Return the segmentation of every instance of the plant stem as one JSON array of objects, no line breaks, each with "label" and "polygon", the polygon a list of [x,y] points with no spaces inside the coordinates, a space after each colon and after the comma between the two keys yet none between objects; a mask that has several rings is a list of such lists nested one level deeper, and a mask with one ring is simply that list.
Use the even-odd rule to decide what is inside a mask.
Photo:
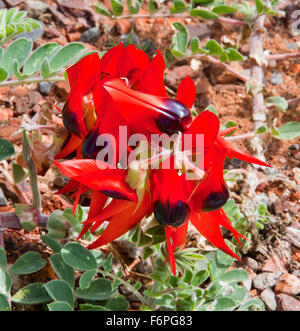
[{"label": "plant stem", "polygon": [[228,141],[236,141],[245,139],[252,138],[256,135],[255,134],[254,132],[250,132],[251,133],[241,134],[243,135],[232,136],[226,137],[224,138]]},{"label": "plant stem", "polygon": [[225,69],[231,73],[239,79],[245,83],[248,82],[249,79],[241,73],[226,63],[220,61],[212,56],[211,56],[204,54],[199,54],[197,55],[193,55],[192,58],[205,59],[206,59],[210,62],[221,66]]},{"label": "plant stem", "polygon": [[113,279],[119,281],[131,291],[132,291],[132,293],[136,295],[139,300],[143,305],[147,306],[147,304],[142,295],[130,284],[125,281],[119,277],[109,272],[103,270],[99,270],[99,271],[103,276],[112,278]]},{"label": "plant stem", "polygon": [[266,58],[268,61],[273,60],[283,60],[287,59],[300,57],[300,53],[299,52],[297,53],[292,53],[278,54],[270,55],[266,56]]},{"label": "plant stem", "polygon": [[5,81],[0,83],[0,89],[1,87],[14,86],[28,84],[34,84],[42,82],[54,82],[65,81],[65,79],[64,77],[56,76],[52,76],[54,77],[44,78],[36,78],[21,80],[15,80]]},{"label": "plant stem", "polygon": [[[250,80],[254,86],[252,94],[253,94],[253,106],[252,111],[254,131],[255,133],[259,127],[265,125],[266,117],[265,113],[264,100],[263,90],[264,74],[262,64],[263,61],[257,61],[257,58],[262,58],[263,54],[263,42],[264,24],[266,15],[261,15],[256,18],[250,37],[250,57],[251,63],[250,76]],[[262,142],[262,138],[256,135],[252,140],[252,144],[257,156],[263,159],[265,158],[263,153]]]},{"label": "plant stem", "polygon": [[[149,14],[126,15],[119,16],[113,18],[117,20],[124,19],[165,19],[169,18],[180,19],[185,19],[189,18],[193,19],[197,19],[197,17],[189,15],[190,14],[180,14],[164,13],[160,13],[162,14],[157,14],[153,15]],[[246,26],[247,24],[246,22],[226,17],[220,17],[217,19],[212,19],[212,21],[215,21],[221,23],[232,24],[230,25]]]}]

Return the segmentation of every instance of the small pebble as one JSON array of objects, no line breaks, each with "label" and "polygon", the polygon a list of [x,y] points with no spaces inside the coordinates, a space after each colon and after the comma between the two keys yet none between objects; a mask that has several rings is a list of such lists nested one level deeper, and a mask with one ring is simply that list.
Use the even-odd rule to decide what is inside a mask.
[{"label": "small pebble", "polygon": [[274,72],[270,78],[270,82],[274,85],[279,85],[283,83],[283,79],[281,73],[277,72]]},{"label": "small pebble", "polygon": [[101,32],[98,27],[94,27],[92,28],[91,28],[82,33],[81,37],[81,41],[86,43],[90,43],[98,40],[101,35]]},{"label": "small pebble", "polygon": [[53,84],[54,83],[48,82],[40,82],[38,85],[39,92],[44,95],[50,94],[49,93],[50,91]]}]

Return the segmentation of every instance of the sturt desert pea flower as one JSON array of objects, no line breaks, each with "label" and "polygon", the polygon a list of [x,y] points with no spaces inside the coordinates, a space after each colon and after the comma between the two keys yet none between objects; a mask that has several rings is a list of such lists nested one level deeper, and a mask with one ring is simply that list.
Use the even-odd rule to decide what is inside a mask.
[{"label": "sturt desert pea flower", "polygon": [[[221,208],[230,196],[223,177],[223,169],[225,157],[233,157],[267,167],[265,163],[233,147],[222,136],[228,131],[219,131],[219,119],[209,111],[205,111],[196,117],[190,125],[190,116],[183,107],[190,108],[194,101],[196,93],[191,79],[187,78],[180,85],[177,95],[181,107],[177,114],[177,108],[167,106],[160,100],[167,100],[161,95],[147,95],[147,93],[133,90],[138,84],[137,74],[132,83],[124,82],[119,78],[113,79],[107,75],[103,75],[103,81],[98,86],[98,93],[93,93],[100,99],[99,103],[108,102],[116,106],[116,128],[119,124],[118,119],[124,119],[125,123],[132,120],[134,130],[138,130],[140,125],[144,129],[144,122],[149,123],[148,131],[172,133],[178,131],[193,134],[203,134],[204,138],[203,148],[204,152],[204,177],[193,183],[186,180],[184,170],[181,175],[174,169],[142,170],[136,185],[131,185],[131,190],[135,191],[138,201],[119,200],[131,196],[129,191],[119,190],[127,183],[130,176],[130,170],[112,169],[107,172],[97,172],[97,176],[89,169],[96,166],[82,162],[72,165],[73,160],[60,164],[60,170],[72,179],[63,190],[70,191],[79,186],[76,196],[77,201],[81,193],[91,188],[92,194],[91,208],[88,218],[80,235],[81,237],[89,228],[93,232],[105,221],[109,222],[102,235],[88,248],[96,248],[116,239],[124,234],[143,219],[153,213],[160,224],[164,225],[172,273],[176,275],[174,252],[176,248],[185,246],[186,234],[189,221],[213,244],[234,257],[239,258],[226,244],[221,234],[220,225],[231,231],[238,241],[241,236],[232,226],[225,213]],[[165,111],[167,119],[172,121],[161,122],[159,127],[154,116],[155,112],[161,114]],[[134,118],[131,108],[139,109],[141,113],[138,117]],[[97,186],[97,180],[104,180],[104,176],[109,183]],[[104,207],[107,195],[113,197],[112,201]],[[103,106],[102,111],[106,113],[107,108]],[[182,117],[177,115],[182,113],[180,109],[184,109]],[[93,176],[93,182],[86,181]],[[170,190],[170,186],[179,189]],[[170,131],[167,127],[171,123]],[[198,153],[197,149],[191,152]],[[121,170],[120,174],[116,172]]]},{"label": "sturt desert pea flower", "polygon": [[[93,153],[91,145],[95,148],[95,141],[100,133],[108,133],[115,135],[120,125],[126,125],[124,120],[114,104],[107,97],[105,90],[103,90],[103,83],[108,80],[118,78],[123,78],[131,89],[147,94],[151,94],[166,98],[167,96],[163,80],[163,74],[165,66],[163,58],[159,51],[150,62],[146,53],[138,49],[132,44],[125,48],[121,43],[116,46],[105,53],[101,59],[97,53],[87,55],[67,70],[71,90],[62,111],[64,124],[71,134],[71,138],[65,151],[62,151],[59,155],[62,159],[70,150],[74,150],[80,145],[84,139],[88,140],[83,147],[83,154],[88,157],[91,157]],[[97,120],[94,126],[93,130],[88,130],[84,120],[86,113],[83,108],[82,103],[83,96],[93,95],[93,102],[96,113]],[[114,121],[110,120],[114,117]]]}]

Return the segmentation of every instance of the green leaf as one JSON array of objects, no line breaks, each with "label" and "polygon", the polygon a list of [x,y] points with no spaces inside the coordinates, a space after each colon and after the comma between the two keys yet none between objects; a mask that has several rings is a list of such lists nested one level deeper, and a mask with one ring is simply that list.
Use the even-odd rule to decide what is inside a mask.
[{"label": "green leaf", "polygon": [[230,61],[241,61],[245,59],[245,57],[239,52],[234,48],[228,48],[227,47],[226,52]]},{"label": "green leaf", "polygon": [[34,283],[25,287],[20,290],[12,297],[12,301],[16,303],[27,304],[37,304],[46,303],[52,301],[52,299],[48,294],[45,288],[43,283]]},{"label": "green leaf", "polygon": [[296,138],[300,136],[300,122],[289,122],[283,125],[278,128],[278,135],[273,135],[276,139],[283,140],[290,140]]},{"label": "green leaf", "polygon": [[46,243],[47,246],[53,250],[53,252],[58,253],[61,251],[62,247],[61,243],[56,240],[52,238],[48,235],[44,235],[40,238]]},{"label": "green leaf", "polygon": [[13,161],[12,165],[12,169],[13,177],[15,184],[19,184],[19,183],[23,182],[26,177],[28,173],[25,171],[23,167],[22,167],[14,161]]},{"label": "green leaf", "polygon": [[182,0],[174,0],[171,7],[170,6],[170,10],[169,8],[171,14],[176,14],[181,13],[189,9],[190,7],[191,6],[186,6],[186,3]]},{"label": "green leaf", "polygon": [[233,282],[231,281],[239,282],[247,280],[249,277],[248,273],[246,270],[240,269],[233,269],[223,274],[220,280],[227,282]]},{"label": "green leaf", "polygon": [[0,295],[0,311],[9,311],[11,310],[9,302],[6,296],[5,296],[1,294]]},{"label": "green leaf", "polygon": [[8,71],[4,68],[0,66],[0,82],[5,81],[8,77]]},{"label": "green leaf", "polygon": [[17,274],[28,274],[33,273],[41,269],[46,265],[46,261],[42,258],[41,254],[36,252],[27,252],[19,258],[13,265],[10,270],[10,273]]},{"label": "green leaf", "polygon": [[63,280],[53,280],[43,285],[45,288],[49,295],[55,301],[62,301],[67,303],[71,306],[73,306],[74,302],[74,297],[72,289],[68,283]]},{"label": "green leaf", "polygon": [[103,265],[103,269],[108,272],[112,271],[112,265],[113,255],[110,253],[107,258],[104,262]]},{"label": "green leaf", "polygon": [[152,237],[144,234],[143,231],[140,231],[140,234],[138,242],[138,247],[145,246],[152,242]]},{"label": "green leaf", "polygon": [[24,204],[15,204],[14,209],[15,209],[15,213],[16,215],[19,219],[22,227],[28,231],[32,231],[36,226],[36,225],[33,219],[33,207],[32,205]]},{"label": "green leaf", "polygon": [[106,304],[105,308],[112,311],[127,311],[129,307],[129,305],[127,301],[124,296],[120,295],[118,296],[113,298],[109,300],[110,301]]},{"label": "green leaf", "polygon": [[217,14],[222,15],[230,13],[235,12],[238,10],[236,7],[229,5],[217,5],[212,9],[212,13],[213,12]]},{"label": "green leaf", "polygon": [[142,259],[145,260],[149,257],[154,253],[154,249],[150,247],[146,247],[148,246],[144,247],[142,254]]},{"label": "green leaf", "polygon": [[258,134],[261,134],[267,132],[268,130],[267,126],[263,125],[259,127],[256,129],[256,133]]},{"label": "green leaf", "polygon": [[81,304],[80,306],[80,310],[83,311],[107,311],[107,310],[104,306],[88,304]]},{"label": "green leaf", "polygon": [[228,267],[232,265],[234,261],[234,258],[220,250],[217,250],[216,257],[216,259],[218,264],[223,266]]},{"label": "green leaf", "polygon": [[50,76],[50,68],[49,59],[47,58],[45,59],[44,60],[41,65],[41,73],[43,78],[46,78]]},{"label": "green leaf", "polygon": [[122,0],[111,0],[111,3],[114,16],[120,16],[123,12],[124,8],[122,2]]},{"label": "green leaf", "polygon": [[98,13],[111,18],[112,16],[108,9],[102,4],[102,3],[98,2],[95,5],[95,11]]},{"label": "green leaf", "polygon": [[63,261],[63,259],[60,253],[56,253],[49,258],[50,263],[54,271],[59,278],[65,281],[73,288],[74,286],[75,280],[75,276],[74,269]]},{"label": "green leaf", "polygon": [[95,270],[91,270],[84,272],[80,278],[79,283],[79,285],[81,289],[85,289],[89,287],[92,280],[97,273],[97,272],[96,268]]},{"label": "green leaf", "polygon": [[47,305],[49,311],[73,311],[73,310],[72,306],[69,303],[61,301],[57,301]]},{"label": "green leaf", "polygon": [[0,247],[0,268],[1,268],[5,269],[6,267],[6,254],[4,249],[1,245]]},{"label": "green leaf", "polygon": [[[76,211],[75,215],[73,217],[73,212],[71,208],[65,209],[63,213],[63,215],[68,221],[76,232],[80,233],[82,229],[82,225],[80,222],[80,217],[75,217],[78,216],[78,212],[77,211],[82,211],[80,206],[78,206],[76,210]],[[81,216],[82,218],[82,215]]]},{"label": "green leaf", "polygon": [[191,10],[190,11],[190,15],[196,17],[200,17],[204,19],[217,19],[220,17],[217,14],[211,11],[200,9],[193,9]]},{"label": "green leaf", "polygon": [[266,99],[265,103],[266,107],[270,107],[274,106],[278,109],[284,112],[288,109],[288,104],[286,100],[286,99],[283,98],[278,96],[273,96],[275,97],[270,97]]},{"label": "green leaf", "polygon": [[252,299],[243,304],[239,307],[238,311],[264,311],[265,309],[264,303],[261,300],[257,299]]},{"label": "green leaf", "polygon": [[140,11],[142,3],[142,0],[127,0],[127,7],[131,15],[135,15],[136,14]]},{"label": "green leaf", "polygon": [[90,287],[86,289],[82,289],[78,288],[75,292],[76,296],[80,299],[89,300],[94,300],[98,301],[105,300],[111,297],[112,295],[117,289],[113,290],[112,287],[111,282],[105,279],[101,278],[102,279],[97,279],[91,282]]},{"label": "green leaf", "polygon": [[264,4],[262,0],[256,0],[255,2],[257,11],[258,13],[262,13],[264,9]]},{"label": "green leaf", "polygon": [[46,57],[47,58],[49,59],[54,52],[59,51],[57,50],[61,48],[61,46],[56,43],[48,43],[41,46],[32,53],[25,63],[23,69],[23,74],[28,75],[32,75],[36,73],[40,70],[42,63]]},{"label": "green leaf", "polygon": [[66,263],[76,269],[76,270],[83,271],[93,270],[97,268],[97,262],[93,254],[83,246],[78,243],[74,242],[70,242],[65,245],[61,251],[62,257],[65,263]]},{"label": "green leaf", "polygon": [[223,49],[220,44],[216,41],[212,39],[206,43],[205,48],[211,56],[212,55],[219,55],[223,53]]},{"label": "green leaf", "polygon": [[172,44],[171,49],[172,53],[176,56],[183,56],[187,48],[188,44],[189,36],[187,28],[182,23],[178,22],[174,22],[172,25],[177,31],[177,32],[172,38]]},{"label": "green leaf", "polygon": [[237,305],[237,303],[232,298],[225,296],[221,297],[218,297],[214,300],[216,300],[216,302],[214,306],[214,310],[217,311],[230,311],[234,309]]},{"label": "green leaf", "polygon": [[201,270],[197,272],[194,276],[191,283],[192,286],[200,286],[209,276],[209,272],[206,270]]},{"label": "green leaf", "polygon": [[246,287],[240,286],[235,286],[234,289],[234,291],[231,296],[234,300],[240,303],[243,302],[247,294],[247,292],[245,288]]},{"label": "green leaf", "polygon": [[152,15],[156,14],[159,11],[164,7],[159,7],[159,4],[157,0],[149,0],[149,13]]},{"label": "green leaf", "polygon": [[0,294],[5,296],[8,297],[10,296],[11,284],[12,286],[11,278],[7,271],[1,268],[0,269]]},{"label": "green leaf", "polygon": [[47,226],[48,234],[51,237],[55,239],[62,239],[66,237],[68,229],[68,225],[66,224],[66,220],[63,215],[63,212],[60,210],[55,210],[49,217],[47,222]]},{"label": "green leaf", "polygon": [[200,48],[201,50],[200,45],[200,41],[198,37],[193,37],[190,43],[190,47],[193,53],[195,53],[199,51]]},{"label": "green leaf", "polygon": [[13,155],[15,152],[13,145],[7,140],[2,138],[0,138],[0,161],[4,160]]},{"label": "green leaf", "polygon": [[155,301],[155,305],[156,305],[167,308],[172,309],[174,309],[176,305],[175,304],[175,300],[173,296],[169,294],[164,294],[166,295],[163,295]]},{"label": "green leaf", "polygon": [[50,69],[51,73],[59,70],[65,67],[66,66],[84,51],[85,51],[86,47],[81,43],[75,42],[68,44],[58,51],[50,60]]},{"label": "green leaf", "polygon": [[32,49],[32,41],[25,38],[20,38],[11,43],[6,49],[2,57],[0,65],[6,69],[9,77],[14,74],[14,61],[15,59],[18,63],[19,67],[21,67],[25,61]]}]

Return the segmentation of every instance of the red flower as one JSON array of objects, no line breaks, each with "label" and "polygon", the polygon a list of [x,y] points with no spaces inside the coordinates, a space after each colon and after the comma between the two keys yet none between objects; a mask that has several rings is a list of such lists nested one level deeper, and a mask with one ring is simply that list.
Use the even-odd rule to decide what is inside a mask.
[{"label": "red flower", "polygon": [[[233,129],[220,131],[220,123],[218,117],[211,112],[205,111],[193,119],[190,111],[196,96],[196,90],[192,80],[188,77],[180,83],[177,94],[177,100],[168,99],[163,82],[164,61],[159,52],[150,62],[145,53],[132,46],[125,48],[120,44],[104,55],[100,60],[97,54],[88,55],[67,71],[71,87],[71,91],[62,112],[65,125],[71,133],[71,138],[59,157],[66,156],[77,148],[77,158],[86,158],[56,164],[64,175],[70,177],[70,181],[59,193],[75,192],[74,212],[82,193],[91,190],[91,202],[89,214],[79,238],[88,230],[95,231],[107,220],[108,224],[101,236],[87,248],[96,248],[116,239],[153,213],[158,223],[164,226],[172,273],[176,276],[174,250],[185,245],[189,220],[207,240],[231,256],[238,257],[226,244],[221,234],[220,225],[230,230],[240,244],[240,237],[246,239],[234,229],[222,208],[230,196],[223,175],[225,157],[236,158],[263,166],[267,164],[236,148],[222,137]],[[121,125],[128,126],[128,135],[134,133],[143,133],[149,139],[152,133],[164,133],[168,135],[175,133],[181,133],[173,149],[166,150],[159,169],[145,169],[140,165],[145,162],[150,164],[153,157],[146,156],[137,147],[141,159],[136,163],[140,166],[135,170],[130,163],[129,168],[119,169],[104,168],[107,164],[94,160],[96,150],[96,140],[100,133],[110,134],[116,141],[114,148],[115,161],[127,156],[127,149],[119,155],[119,146],[118,130]],[[189,134],[194,142],[200,133],[204,139],[201,145],[185,150],[185,143]],[[185,153],[202,156],[203,165],[198,167],[182,157]],[[82,106],[83,97],[92,94],[93,103],[87,107]],[[180,140],[184,147],[181,156],[177,155],[177,144]],[[188,180],[188,174],[195,172],[198,176],[196,180]],[[182,167],[177,169],[177,162],[180,157],[184,160]],[[171,169],[165,169],[164,164],[170,160]],[[107,204],[107,197],[114,198]],[[112,145],[112,141],[108,138],[107,143]]]},{"label": "red flower", "polygon": [[[67,70],[71,90],[67,100],[62,110],[64,125],[71,132],[71,136],[68,143],[62,152],[58,154],[56,158],[63,158],[79,147],[82,148],[83,157],[88,158],[95,157],[96,140],[100,133],[110,134],[117,136],[119,127],[124,124],[139,128],[144,125],[143,120],[157,117],[158,125],[167,128],[169,124],[177,115],[191,118],[188,109],[178,102],[168,99],[163,80],[163,74],[165,66],[163,58],[159,51],[155,57],[150,61],[143,51],[136,49],[133,44],[125,48],[121,43],[110,50],[100,59],[97,53],[88,55]],[[83,108],[83,96],[93,95],[93,104],[97,120],[93,128],[87,128],[86,119],[87,114]],[[131,123],[137,114],[136,106],[147,108],[145,102],[149,101],[154,104],[148,105],[148,115],[143,112],[144,116]],[[173,114],[174,105],[180,108],[174,111],[178,113]],[[152,132],[153,124],[147,130]],[[117,88],[121,85],[121,91]]]}]

